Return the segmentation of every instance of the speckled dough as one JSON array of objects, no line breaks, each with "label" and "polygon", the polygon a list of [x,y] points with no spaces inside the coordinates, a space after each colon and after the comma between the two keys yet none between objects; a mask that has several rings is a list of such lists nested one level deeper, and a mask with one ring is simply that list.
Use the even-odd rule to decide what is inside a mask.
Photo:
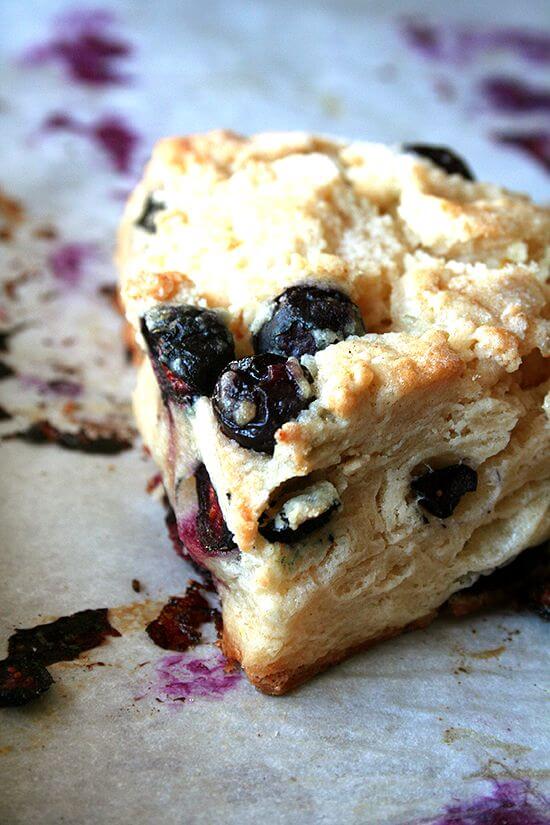
[{"label": "speckled dough", "polygon": [[[550,324],[548,279],[550,214],[527,199],[494,186],[451,177],[427,161],[378,144],[340,141],[298,133],[257,135],[250,140],[225,131],[159,142],[143,178],[128,202],[119,237],[120,291],[126,314],[143,348],[138,322],[146,309],[165,300],[218,308],[234,334],[238,355],[251,354],[251,338],[270,301],[290,284],[324,284],[344,290],[359,307],[368,332],[301,359],[313,376],[315,400],[294,420],[278,429],[273,457],[245,449],[221,434],[209,398],[200,398],[191,409],[164,406],[148,357],[141,362],[134,404],[140,431],[159,465],[180,525],[193,516],[196,504],[193,471],[199,462],[206,464],[226,520],[242,553],[203,559],[221,584],[225,651],[240,660],[250,679],[263,690],[278,694],[353,651],[424,620],[454,592],[550,535]],[[267,542],[258,531],[259,517],[281,496],[299,495],[318,482],[330,482],[340,501],[328,525],[293,546]],[[462,462],[478,470],[478,491],[465,494],[451,517],[441,520],[424,512],[409,489],[417,468],[441,467]],[[155,213],[156,233],[135,226],[150,194],[165,207]]]}]

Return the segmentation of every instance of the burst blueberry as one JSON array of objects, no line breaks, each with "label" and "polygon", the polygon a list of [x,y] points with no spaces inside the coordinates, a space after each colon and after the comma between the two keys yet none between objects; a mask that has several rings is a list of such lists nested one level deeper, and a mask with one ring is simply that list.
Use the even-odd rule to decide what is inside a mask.
[{"label": "burst blueberry", "polygon": [[213,393],[213,407],[221,429],[230,438],[236,441],[242,446],[259,452],[272,453],[275,445],[275,432],[286,422],[297,417],[300,412],[308,406],[313,398],[310,373],[293,358],[287,359],[280,355],[268,353],[245,358],[230,363],[220,376]]},{"label": "burst blueberry", "polygon": [[466,162],[450,149],[446,147],[427,144],[405,144],[403,147],[404,151],[412,153],[422,157],[426,157],[449,175],[456,174],[469,181],[474,181],[475,177]]},{"label": "burst blueberry", "polygon": [[180,403],[185,403],[200,395],[210,395],[220,372],[235,355],[232,335],[214,312],[188,305],[160,305],[149,310],[142,319],[142,332],[148,346],[157,378],[165,399],[171,399]]},{"label": "burst blueberry", "polygon": [[198,504],[197,527],[197,533],[205,552],[211,555],[216,555],[229,552],[237,548],[233,535],[229,530],[220,507],[217,495],[205,466],[201,464],[195,472],[195,479]]},{"label": "burst blueberry", "polygon": [[457,464],[436,470],[430,470],[421,476],[412,480],[411,489],[417,495],[419,504],[429,513],[439,518],[444,519],[451,516],[463,496],[469,492],[474,492],[477,488],[477,472],[465,464]]},{"label": "burst blueberry", "polygon": [[359,310],[347,296],[338,290],[309,285],[300,285],[288,288],[275,299],[270,317],[258,331],[254,338],[254,348],[257,353],[272,353],[299,358],[305,354],[313,354],[331,344],[344,340],[352,335],[364,335],[365,329]]}]

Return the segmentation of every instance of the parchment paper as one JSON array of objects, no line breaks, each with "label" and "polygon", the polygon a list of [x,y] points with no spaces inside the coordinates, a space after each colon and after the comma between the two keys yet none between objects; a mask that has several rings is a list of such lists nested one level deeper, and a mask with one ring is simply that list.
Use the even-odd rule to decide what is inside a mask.
[{"label": "parchment paper", "polygon": [[[461,621],[439,620],[426,630],[402,637],[356,657],[284,698],[263,697],[242,678],[218,695],[171,701],[157,669],[166,655],[147,638],[143,627],[169,595],[182,592],[192,571],[171,548],[160,502],[145,489],[155,470],[135,436],[133,449],[114,456],[94,456],[12,440],[1,443],[2,551],[0,577],[0,645],[13,630],[88,607],[110,607],[121,636],[71,662],[50,667],[56,683],[45,697],[24,708],[0,712],[0,822],[5,823],[303,823],[332,822],[383,823],[444,822],[448,806],[488,796],[508,782],[541,812],[549,789],[548,740],[548,627],[533,615],[502,612]],[[391,141],[418,140],[455,145],[481,176],[547,198],[549,182],[540,165],[519,151],[492,143],[491,132],[543,123],[542,114],[490,112],[476,95],[481,76],[507,73],[540,84],[549,67],[510,49],[484,47],[466,55],[429,60],[403,37],[399,22],[411,12],[444,28],[447,45],[465,22],[485,31],[500,25],[545,29],[545,3],[408,3],[144,2],[103,3],[108,13],[83,21],[82,13],[56,20],[68,7],[55,2],[2,2],[1,189],[26,210],[0,245],[3,292],[0,304],[1,329],[18,328],[1,358],[17,372],[0,383],[1,405],[15,417],[0,423],[0,434],[12,433],[43,417],[68,430],[90,420],[125,435],[132,426],[128,400],[134,378],[120,340],[120,320],[101,286],[113,284],[112,245],[123,196],[131,187],[153,141],[161,135],[225,126],[241,131],[302,128]],[[119,48],[111,51],[102,82],[86,80],[66,55],[88,26]],[[112,118],[136,140],[128,156],[116,155],[100,140],[101,124]],[[212,663],[217,648],[205,643],[192,656]]]}]

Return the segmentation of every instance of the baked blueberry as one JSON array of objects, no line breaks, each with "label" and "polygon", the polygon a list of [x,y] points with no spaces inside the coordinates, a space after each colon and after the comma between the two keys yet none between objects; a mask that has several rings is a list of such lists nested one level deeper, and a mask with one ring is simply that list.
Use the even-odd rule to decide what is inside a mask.
[{"label": "baked blueberry", "polygon": [[311,375],[295,358],[287,359],[281,355],[266,353],[231,362],[221,374],[216,385],[213,396],[214,411],[223,433],[243,446],[259,452],[272,453],[275,445],[275,432],[286,422],[296,417],[312,400]]},{"label": "baked blueberry", "polygon": [[471,170],[465,162],[449,148],[441,146],[436,146],[428,144],[403,144],[404,151],[412,153],[422,157],[426,157],[448,174],[456,174],[469,181],[474,181],[475,178]]},{"label": "baked blueberry", "polygon": [[165,204],[155,198],[153,194],[149,194],[144,203],[142,212],[135,222],[135,225],[140,228],[151,234],[156,233],[156,228],[155,217],[157,213],[165,208]]},{"label": "baked blueberry", "polygon": [[156,374],[164,397],[183,403],[200,395],[210,395],[220,372],[235,355],[232,335],[214,312],[188,305],[160,305],[148,310],[143,317],[141,329],[148,346]]},{"label": "baked blueberry", "polygon": [[233,535],[229,530],[220,507],[217,495],[205,466],[201,464],[195,473],[196,489],[198,502],[197,531],[198,537],[206,553],[213,554],[226,553],[237,548]]},{"label": "baked blueberry", "polygon": [[422,476],[412,479],[411,488],[418,498],[418,502],[427,512],[441,519],[448,518],[454,511],[463,495],[469,492],[474,492],[477,488],[477,472],[465,464],[458,464],[435,470],[430,470]]},{"label": "baked blueberry", "polygon": [[338,290],[309,285],[299,285],[288,288],[274,300],[272,312],[268,320],[263,324],[254,337],[254,346],[256,353],[272,353],[299,358],[305,354],[313,354],[331,344],[343,340],[352,335],[364,335],[365,329],[359,310],[347,296]]}]

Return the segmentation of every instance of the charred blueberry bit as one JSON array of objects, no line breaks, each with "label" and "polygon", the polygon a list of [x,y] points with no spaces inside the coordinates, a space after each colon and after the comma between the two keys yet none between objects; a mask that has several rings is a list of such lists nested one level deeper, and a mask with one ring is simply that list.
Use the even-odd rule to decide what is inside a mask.
[{"label": "charred blueberry bit", "polygon": [[135,225],[140,228],[151,234],[156,233],[156,228],[155,217],[157,213],[165,208],[165,203],[155,199],[154,195],[150,194],[145,201],[141,214],[135,222]]},{"label": "charred blueberry bit", "polygon": [[331,344],[343,340],[352,335],[365,335],[365,329],[359,310],[345,294],[337,290],[308,285],[300,285],[288,288],[275,299],[271,316],[262,326],[254,337],[254,348],[257,353],[272,353],[299,358],[305,354],[313,354]]},{"label": "charred blueberry bit", "polygon": [[422,476],[413,479],[411,483],[411,489],[418,497],[418,502],[427,512],[441,519],[448,518],[454,511],[463,495],[469,492],[474,492],[477,488],[477,472],[465,464],[456,464],[437,470],[430,470]]},{"label": "charred blueberry bit", "polygon": [[53,683],[53,678],[42,662],[28,657],[15,657],[11,656],[0,662],[0,707],[14,707],[24,705],[35,699],[48,690]]},{"label": "charred blueberry bit", "polygon": [[214,312],[189,305],[159,305],[147,311],[142,320],[142,333],[148,345],[156,375],[165,400],[171,399],[179,403],[187,403],[197,396],[210,395],[220,372],[235,355],[232,335]]},{"label": "charred blueberry bit", "polygon": [[185,651],[191,646],[200,643],[202,638],[200,628],[204,623],[213,622],[217,625],[219,612],[211,607],[200,591],[205,588],[197,582],[191,582],[187,588],[184,597],[172,597],[162,609],[158,617],[146,626],[146,632],[155,644],[164,649],[179,651]]},{"label": "charred blueberry bit", "polygon": [[427,144],[405,144],[403,147],[404,151],[412,153],[422,157],[426,157],[449,175],[456,174],[469,181],[474,181],[475,178],[471,170],[465,162],[457,155],[453,151],[446,147]]},{"label": "charred blueberry bit", "polygon": [[8,653],[10,658],[31,657],[40,661],[45,665],[61,661],[67,661],[75,659],[83,652],[102,644],[107,636],[120,636],[119,632],[110,625],[107,608],[83,610],[68,616],[59,618],[53,622],[26,629],[17,629],[10,638],[8,644]]},{"label": "charred blueberry bit", "polygon": [[225,435],[234,440],[242,446],[259,452],[272,453],[275,446],[275,433],[286,422],[293,419],[310,404],[312,398],[311,375],[293,358],[288,359],[276,354],[266,353],[231,362],[220,375],[213,394],[213,408],[221,429]]},{"label": "charred blueberry bit", "polygon": [[227,553],[237,548],[234,538],[227,526],[221,510],[216,492],[212,484],[206,467],[202,464],[196,471],[195,476],[198,504],[197,527],[198,537],[205,551],[209,554]]}]

